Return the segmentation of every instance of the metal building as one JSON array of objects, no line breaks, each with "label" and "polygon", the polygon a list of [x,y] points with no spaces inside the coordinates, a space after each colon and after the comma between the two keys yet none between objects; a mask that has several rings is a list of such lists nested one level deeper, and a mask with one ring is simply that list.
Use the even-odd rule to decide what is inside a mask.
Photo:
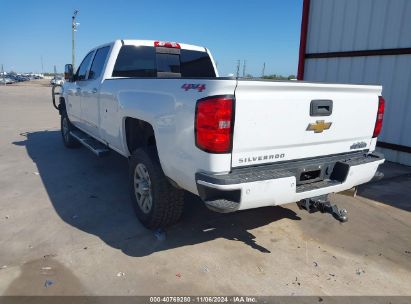
[{"label": "metal building", "polygon": [[386,106],[383,129],[377,145],[383,152],[388,160],[405,164],[411,165],[411,0],[304,0],[303,5],[298,74],[300,80],[342,83],[373,84],[382,84]]}]

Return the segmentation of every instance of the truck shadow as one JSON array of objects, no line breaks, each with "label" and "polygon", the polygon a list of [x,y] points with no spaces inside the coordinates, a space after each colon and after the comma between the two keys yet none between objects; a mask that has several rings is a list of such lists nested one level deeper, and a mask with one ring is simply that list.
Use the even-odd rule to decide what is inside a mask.
[{"label": "truck shadow", "polygon": [[155,233],[144,228],[138,221],[133,212],[128,192],[128,163],[126,159],[114,152],[102,159],[97,158],[85,148],[73,149],[68,149],[63,146],[59,131],[40,131],[21,134],[26,139],[12,144],[26,147],[28,154],[37,165],[38,171],[51,202],[55,210],[62,220],[76,228],[99,237],[108,245],[121,250],[126,254],[132,256],[145,256],[160,251],[201,243],[220,238],[241,242],[255,249],[267,253],[271,251],[257,243],[255,236],[248,231],[285,218],[295,220],[300,220],[296,213],[288,209],[280,207],[263,208],[229,214],[220,214],[209,211],[197,197],[188,193],[186,195],[186,205],[182,219],[178,224],[167,229],[165,241],[160,239]]},{"label": "truck shadow", "polygon": [[[360,186],[358,190],[358,195],[363,197],[389,205],[393,207],[408,211],[411,211],[411,191],[404,191],[404,189],[410,189],[411,185],[411,173],[407,173],[397,176],[384,178],[380,181],[374,182]],[[387,171],[389,165],[387,161],[380,169],[382,172]]]}]

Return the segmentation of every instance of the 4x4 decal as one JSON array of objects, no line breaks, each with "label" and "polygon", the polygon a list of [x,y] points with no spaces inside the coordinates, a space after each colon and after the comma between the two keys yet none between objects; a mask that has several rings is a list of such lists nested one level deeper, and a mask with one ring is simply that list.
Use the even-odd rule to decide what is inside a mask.
[{"label": "4x4 decal", "polygon": [[187,84],[183,84],[181,88],[185,90],[186,91],[193,89],[199,91],[197,92],[201,92],[205,90],[206,89],[206,85],[204,84],[191,84],[185,83]]}]

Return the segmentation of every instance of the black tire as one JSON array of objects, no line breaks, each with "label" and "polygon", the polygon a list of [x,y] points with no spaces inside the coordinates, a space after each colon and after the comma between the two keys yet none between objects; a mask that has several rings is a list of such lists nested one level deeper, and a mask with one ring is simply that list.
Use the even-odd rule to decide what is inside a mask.
[{"label": "black tire", "polygon": [[[172,186],[164,174],[158,159],[155,147],[147,149],[138,149],[134,151],[130,159],[129,166],[129,185],[131,198],[136,215],[144,226],[149,229],[163,228],[171,225],[177,222],[180,218],[183,210],[184,202],[184,192]],[[137,180],[141,180],[141,170],[145,168],[148,175],[148,180],[146,180],[148,187],[148,191],[140,185],[142,182],[138,183]],[[144,196],[140,194],[141,189],[151,194],[151,200],[146,192],[148,202],[142,202]],[[148,203],[151,202],[151,206],[147,208]]]},{"label": "black tire", "polygon": [[70,133],[70,131],[74,130],[75,128],[71,123],[66,113],[64,111],[61,116],[61,133],[64,145],[68,148],[76,148],[80,146],[80,144]]}]

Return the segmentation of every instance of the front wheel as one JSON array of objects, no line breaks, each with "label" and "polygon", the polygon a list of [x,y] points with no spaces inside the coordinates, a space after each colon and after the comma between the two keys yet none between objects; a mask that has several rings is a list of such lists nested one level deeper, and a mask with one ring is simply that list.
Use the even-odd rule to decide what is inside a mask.
[{"label": "front wheel", "polygon": [[72,136],[70,132],[75,128],[71,123],[66,113],[61,114],[61,132],[64,145],[69,148],[74,148],[80,146],[80,143]]},{"label": "front wheel", "polygon": [[184,200],[184,195],[183,191],[173,187],[167,179],[163,172],[153,147],[149,150],[143,149],[138,149],[134,151],[130,159],[129,181],[130,185],[130,192],[133,206],[137,216],[145,227],[151,229],[162,228],[173,224],[177,222],[181,216],[183,210]]}]

